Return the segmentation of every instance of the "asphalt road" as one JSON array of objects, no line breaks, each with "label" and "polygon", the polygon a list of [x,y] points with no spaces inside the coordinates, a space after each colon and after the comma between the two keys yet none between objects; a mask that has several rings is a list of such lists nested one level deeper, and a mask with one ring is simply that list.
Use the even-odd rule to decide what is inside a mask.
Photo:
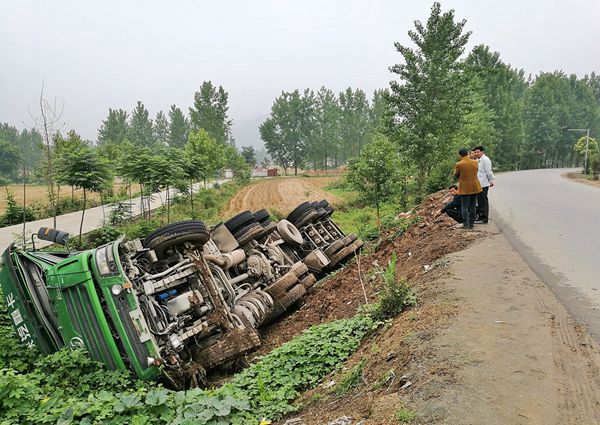
[{"label": "asphalt road", "polygon": [[[86,233],[101,227],[105,221],[110,215],[111,207],[108,205],[87,209],[85,212],[82,232]],[[72,238],[79,234],[79,229],[81,218],[81,211],[57,216],[56,228],[70,233]],[[22,240],[23,228],[23,224],[11,226],[0,228],[0,255],[10,243]],[[48,218],[26,223],[26,227],[25,231],[28,243],[31,241],[31,234],[36,234],[40,227],[53,227],[53,217]],[[150,210],[158,208],[162,205],[162,201],[166,199],[166,191],[153,194],[150,203]],[[133,198],[131,208],[133,216],[141,214],[141,198]],[[49,242],[36,239],[36,247],[42,247],[50,244]],[[204,186],[197,182],[194,186],[194,192]],[[208,182],[207,186],[211,188],[214,182]],[[225,179],[219,179],[216,183],[223,183]],[[172,197],[176,190],[171,190]]]},{"label": "asphalt road", "polygon": [[572,315],[586,325],[596,339],[600,341],[600,188],[573,181],[560,175],[570,171],[581,171],[577,169],[544,169],[502,173],[497,176],[497,183],[490,191],[491,217],[542,280],[550,287]]}]

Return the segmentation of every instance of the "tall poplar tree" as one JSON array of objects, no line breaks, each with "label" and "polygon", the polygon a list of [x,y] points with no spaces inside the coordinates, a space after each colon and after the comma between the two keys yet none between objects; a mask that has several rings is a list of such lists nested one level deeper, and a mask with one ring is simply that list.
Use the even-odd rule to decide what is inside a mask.
[{"label": "tall poplar tree", "polygon": [[431,12],[426,24],[415,20],[415,30],[408,31],[409,37],[415,45],[414,49],[395,42],[396,49],[402,56],[404,62],[390,67],[390,71],[398,76],[398,80],[390,82],[390,94],[388,99],[394,118],[386,131],[390,138],[398,143],[401,153],[412,159],[417,179],[417,191],[422,194],[425,181],[434,165],[452,156],[455,149],[455,134],[462,126],[464,117],[468,111],[469,90],[468,77],[465,73],[463,64],[459,60],[469,39],[470,32],[464,32],[465,20],[456,22],[453,10],[442,12],[440,4],[436,2],[431,8]]},{"label": "tall poplar tree", "polygon": [[190,124],[193,131],[204,129],[217,143],[226,144],[230,141],[232,121],[228,115],[228,93],[224,90],[222,86],[216,87],[209,81],[204,81],[201,86],[199,91],[195,92],[194,97],[194,105],[189,109],[190,115]]}]

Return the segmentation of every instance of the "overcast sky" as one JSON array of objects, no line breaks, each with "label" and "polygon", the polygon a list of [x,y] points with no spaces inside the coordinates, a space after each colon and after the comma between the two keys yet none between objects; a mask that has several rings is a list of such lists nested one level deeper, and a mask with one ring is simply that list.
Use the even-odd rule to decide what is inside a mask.
[{"label": "overcast sky", "polygon": [[[407,31],[413,28],[414,19],[426,21],[432,1],[329,1],[325,0],[271,1],[152,1],[148,0],[92,1],[17,1],[1,0],[0,8],[0,122],[7,122],[20,128],[31,124],[27,108],[35,110],[43,80],[46,96],[64,103],[64,121],[86,138],[95,140],[99,126],[110,108],[133,109],[137,100],[142,100],[153,116],[175,103],[185,111],[192,104],[193,94],[205,79],[228,90],[237,146],[261,144],[256,126],[268,115],[273,99],[283,90],[326,87],[340,91],[349,86],[362,88],[370,94],[374,89],[386,87],[391,77],[387,67],[401,60],[393,46],[394,42],[408,43]],[[467,20],[467,29],[473,32],[469,46],[484,43],[500,53],[503,60],[532,74],[559,69],[582,76],[600,68],[600,0],[453,0],[441,2],[443,10],[455,9],[457,18]]]}]

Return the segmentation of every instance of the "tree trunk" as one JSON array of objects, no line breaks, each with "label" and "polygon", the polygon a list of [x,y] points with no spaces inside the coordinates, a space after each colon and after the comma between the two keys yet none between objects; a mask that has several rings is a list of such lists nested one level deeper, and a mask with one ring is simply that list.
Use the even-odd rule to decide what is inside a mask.
[{"label": "tree trunk", "polygon": [[81,246],[82,236],[82,231],[85,213],[86,207],[86,190],[87,189],[83,188],[83,207],[80,225],[79,234],[79,243]]},{"label": "tree trunk", "polygon": [[26,245],[26,217],[25,219],[26,212],[25,207],[26,209],[26,180],[27,182],[26,173],[26,168],[24,164],[23,167],[23,213],[22,217],[23,225],[23,246],[25,249]]},{"label": "tree trunk", "polygon": [[193,195],[193,180],[190,180],[190,198],[191,210],[191,214],[192,218],[195,218],[194,215]]},{"label": "tree trunk", "polygon": [[131,182],[128,183],[129,202],[129,213],[130,219],[131,219],[133,215],[132,212],[132,195],[131,186]]},{"label": "tree trunk", "polygon": [[141,205],[141,211],[142,219],[146,219],[145,209],[144,196],[144,191],[143,184],[140,183]]},{"label": "tree trunk", "polygon": [[167,183],[166,190],[166,194],[167,212],[167,224],[170,223],[170,199],[169,190],[169,186]]}]

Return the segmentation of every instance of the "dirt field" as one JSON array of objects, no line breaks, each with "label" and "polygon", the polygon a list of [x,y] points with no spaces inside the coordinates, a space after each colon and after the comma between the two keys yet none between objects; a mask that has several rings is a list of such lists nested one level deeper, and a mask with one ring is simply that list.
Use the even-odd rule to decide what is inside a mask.
[{"label": "dirt field", "polygon": [[264,208],[273,209],[285,215],[300,203],[307,200],[314,201],[326,198],[331,204],[335,205],[338,199],[330,193],[326,192],[322,189],[340,177],[282,177],[256,181],[243,189],[227,204],[221,215],[226,218],[230,217],[242,211],[247,210],[255,211]]},{"label": "dirt field", "polygon": [[[40,185],[28,185],[26,192],[28,206],[34,203],[46,204],[48,199],[47,194],[47,187]],[[13,193],[18,204],[22,206],[23,198],[23,185],[8,185],[8,190]],[[0,215],[6,210],[7,204],[6,188],[2,187],[0,189]],[[60,197],[71,197],[71,187],[60,187]],[[100,201],[100,195],[95,193],[90,193],[87,199]],[[74,191],[76,197],[83,197],[83,190],[79,189]],[[115,183],[114,188],[115,193],[118,193],[123,184]],[[134,187],[134,192],[138,192],[140,191]]]}]

